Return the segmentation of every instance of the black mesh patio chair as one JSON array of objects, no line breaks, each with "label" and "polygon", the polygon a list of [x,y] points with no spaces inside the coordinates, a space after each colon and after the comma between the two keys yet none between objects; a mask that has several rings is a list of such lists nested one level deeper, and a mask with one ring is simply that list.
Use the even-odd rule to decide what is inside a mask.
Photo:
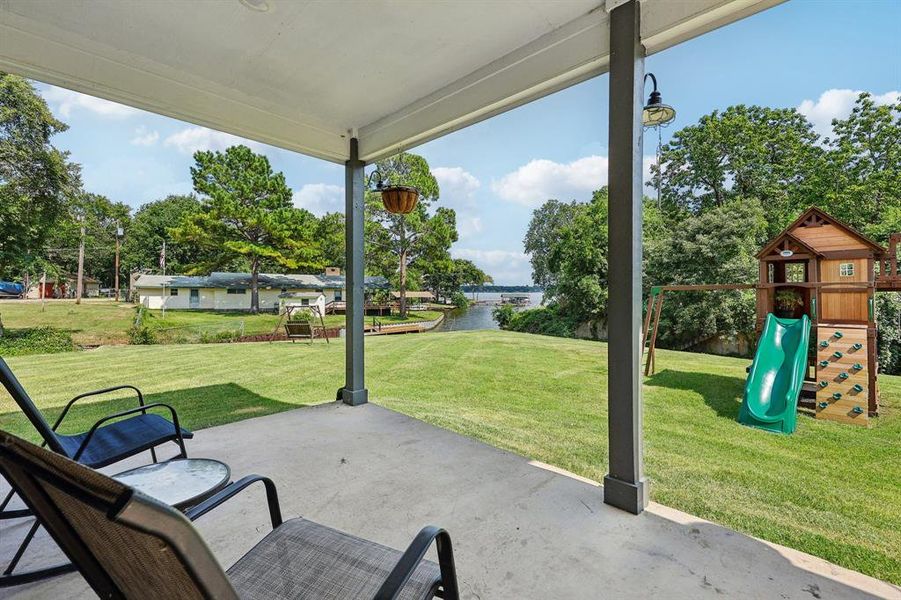
[{"label": "black mesh patio chair", "polygon": [[[325,598],[333,600],[459,598],[450,538],[443,529],[424,527],[404,553],[300,518],[282,522],[275,486],[266,478],[249,475],[183,514],[93,470],[0,431],[0,470],[44,523],[48,531],[75,564],[96,593],[103,598],[153,599],[162,598],[256,599],[275,600]],[[273,530],[225,572],[188,519],[196,519],[257,481],[265,485]],[[439,564],[422,559],[433,542],[437,544]]]},{"label": "black mesh patio chair", "polygon": [[[149,450],[153,462],[157,462],[156,447],[173,441],[178,447],[180,457],[187,457],[184,439],[193,437],[193,433],[181,427],[175,409],[164,403],[146,403],[140,390],[132,385],[122,385],[80,394],[68,402],[52,427],[44,418],[4,360],[0,357],[0,381],[37,431],[50,450],[93,468],[100,468]],[[74,404],[83,399],[114,392],[120,390],[131,390],[137,395],[138,406],[105,416],[97,421],[87,432],[66,435],[57,431]],[[63,565],[26,573],[14,574],[14,570],[38,529],[39,523],[36,521],[25,537],[20,547],[0,577],[0,586],[14,585],[73,569],[72,565]],[[11,490],[0,503],[0,521],[31,516],[30,509],[7,509],[15,491]],[[171,417],[171,421],[154,412],[165,410]]]}]

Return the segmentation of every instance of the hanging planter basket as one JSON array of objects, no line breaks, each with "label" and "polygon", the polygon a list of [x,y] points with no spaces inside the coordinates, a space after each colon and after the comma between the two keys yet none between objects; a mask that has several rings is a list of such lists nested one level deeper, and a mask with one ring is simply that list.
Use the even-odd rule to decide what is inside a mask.
[{"label": "hanging planter basket", "polygon": [[387,211],[394,214],[409,214],[414,210],[418,202],[419,194],[418,189],[407,186],[389,186],[381,187],[382,201],[384,206]]}]

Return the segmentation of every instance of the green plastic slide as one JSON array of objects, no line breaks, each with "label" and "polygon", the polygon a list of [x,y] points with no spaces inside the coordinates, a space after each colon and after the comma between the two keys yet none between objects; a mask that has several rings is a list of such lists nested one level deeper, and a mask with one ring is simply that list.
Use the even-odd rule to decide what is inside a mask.
[{"label": "green plastic slide", "polygon": [[800,319],[784,319],[768,314],[745,387],[744,398],[738,417],[739,423],[789,435],[795,431],[797,403],[803,383],[807,363],[810,328],[809,318],[805,315]]}]

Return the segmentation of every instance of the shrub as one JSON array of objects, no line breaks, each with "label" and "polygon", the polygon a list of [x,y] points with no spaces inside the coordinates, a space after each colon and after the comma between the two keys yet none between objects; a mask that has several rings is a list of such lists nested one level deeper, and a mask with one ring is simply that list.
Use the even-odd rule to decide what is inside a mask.
[{"label": "shrub", "polygon": [[515,315],[514,308],[508,304],[502,304],[495,307],[492,311],[492,316],[501,329],[508,329],[511,322]]},{"label": "shrub", "polygon": [[157,339],[156,335],[152,329],[145,325],[139,325],[135,324],[127,331],[128,343],[132,345],[152,345],[157,343]]},{"label": "shrub", "polygon": [[564,315],[556,304],[543,307],[529,309],[518,312],[513,312],[513,316],[506,329],[527,333],[560,337],[573,337],[577,323],[572,317]]},{"label": "shrub", "polygon": [[460,291],[452,293],[451,302],[455,307],[464,309],[469,306],[469,301],[464,293]]},{"label": "shrub", "polygon": [[226,330],[213,332],[202,332],[200,336],[200,343],[223,343],[232,342],[236,340],[240,337],[240,333],[238,331]]},{"label": "shrub", "polygon": [[301,310],[296,310],[291,314],[290,319],[291,322],[309,323],[313,321],[312,311],[303,309]]},{"label": "shrub", "polygon": [[0,355],[5,357],[13,356],[67,352],[75,350],[70,332],[51,327],[50,326],[19,329],[6,329],[0,340]]}]

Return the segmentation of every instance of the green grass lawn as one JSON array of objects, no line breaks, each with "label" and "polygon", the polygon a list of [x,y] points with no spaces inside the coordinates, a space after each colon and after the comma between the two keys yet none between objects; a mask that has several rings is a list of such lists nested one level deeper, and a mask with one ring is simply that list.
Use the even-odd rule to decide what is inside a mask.
[{"label": "green grass lawn", "polygon": [[[79,305],[72,301],[53,300],[45,302],[0,302],[0,315],[5,326],[12,329],[48,326],[71,331],[74,343],[80,345],[127,344],[127,331],[135,319],[135,304],[117,303],[107,300],[85,300]],[[164,343],[173,342],[187,343],[199,341],[204,334],[211,335],[221,332],[242,332],[246,335],[272,333],[279,321],[279,316],[271,313],[255,315],[242,312],[167,310],[164,317],[160,311],[150,311],[148,323],[155,331],[159,340]],[[395,316],[376,317],[383,323],[409,322],[434,319],[441,315],[440,311],[419,311],[409,313],[406,319]],[[326,315],[323,320],[328,327],[344,326],[345,315]]]},{"label": "green grass lawn", "polygon": [[[654,500],[747,533],[799,549],[896,584],[901,584],[901,416],[901,377],[880,377],[883,413],[868,430],[801,416],[795,435],[781,436],[740,426],[736,421],[748,360],[659,351],[658,374],[645,380],[646,465]],[[599,481],[606,468],[606,344],[502,332],[482,331],[367,338],[367,381],[374,402],[531,458],[550,463]],[[150,400],[174,403],[188,427],[199,428],[331,400],[343,380],[343,344],[313,345],[280,343],[107,347],[85,352],[12,358],[9,362],[42,408],[53,418],[67,399],[81,390],[132,381],[146,391]],[[82,430],[103,413],[133,405],[131,400],[97,401],[72,412],[70,430]],[[26,421],[7,397],[0,398],[0,428],[34,437]]]}]

